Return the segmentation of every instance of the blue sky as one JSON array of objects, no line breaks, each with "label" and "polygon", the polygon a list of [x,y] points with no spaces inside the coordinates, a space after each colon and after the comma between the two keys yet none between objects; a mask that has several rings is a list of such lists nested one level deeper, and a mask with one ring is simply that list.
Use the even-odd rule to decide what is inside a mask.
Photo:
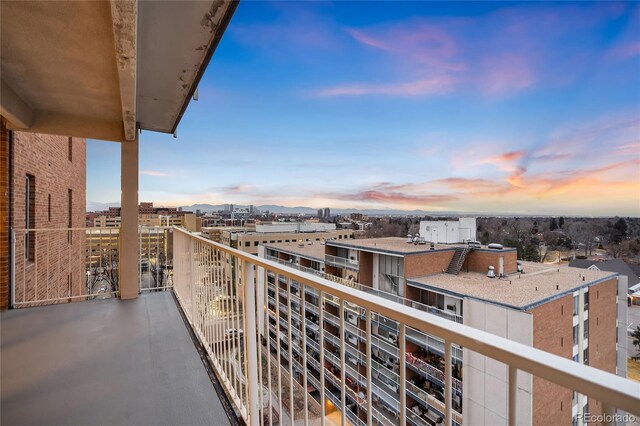
[{"label": "blue sky", "polygon": [[[570,3],[294,2],[246,2],[241,2],[199,86],[199,101],[191,103],[178,129],[178,138],[149,132],[142,133],[140,149],[140,200],[169,205],[223,202],[317,207],[422,209],[438,211],[509,212],[527,214],[640,215],[640,5],[632,3]],[[119,145],[91,140],[88,145],[87,200],[98,202],[119,201]]]}]

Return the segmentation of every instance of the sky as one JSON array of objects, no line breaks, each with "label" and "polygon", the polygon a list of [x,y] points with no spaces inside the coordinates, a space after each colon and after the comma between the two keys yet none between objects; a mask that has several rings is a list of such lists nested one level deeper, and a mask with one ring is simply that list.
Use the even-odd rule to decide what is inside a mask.
[{"label": "sky", "polygon": [[[143,131],[140,141],[140,200],[173,206],[200,203],[270,204],[313,207],[422,209],[437,212],[640,216],[640,3],[627,3],[367,2],[267,2],[241,1],[199,86],[199,100],[191,103],[178,128],[178,137]],[[87,201],[107,203],[120,201],[119,144],[99,141],[88,141]]]}]

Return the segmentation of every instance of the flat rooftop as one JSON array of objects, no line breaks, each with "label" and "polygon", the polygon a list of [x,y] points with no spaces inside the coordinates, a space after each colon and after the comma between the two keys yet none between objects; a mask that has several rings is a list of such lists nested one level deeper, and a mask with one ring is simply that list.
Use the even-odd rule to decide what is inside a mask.
[{"label": "flat rooftop", "polygon": [[486,277],[486,273],[461,272],[458,276],[444,273],[408,279],[407,284],[420,288],[429,288],[460,297],[467,297],[526,310],[546,301],[559,297],[572,292],[578,288],[597,283],[617,275],[610,272],[588,270],[563,266],[526,262],[522,262],[524,274],[514,273],[503,279]]},{"label": "flat rooftop", "polygon": [[[327,245],[357,249],[368,251],[386,252],[400,254],[413,254],[434,251],[430,249],[430,243],[420,245],[416,245],[412,243],[407,243],[406,238],[398,237],[385,237],[381,238],[372,238],[338,241],[332,240],[326,243]],[[450,250],[454,248],[454,245],[444,244],[435,244],[435,250]]]},{"label": "flat rooftop", "polygon": [[170,292],[158,292],[139,296],[132,300],[106,299],[4,311],[1,315],[1,374],[0,423],[4,425],[141,425],[220,425],[231,424]]},{"label": "flat rooftop", "polygon": [[313,242],[295,243],[282,243],[264,244],[265,247],[283,252],[308,258],[312,258],[324,262],[325,258],[325,245],[317,241],[311,241]]},{"label": "flat rooftop", "polygon": [[[334,240],[328,241],[326,245],[357,249],[365,251],[370,251],[404,255],[411,254],[426,253],[436,251],[442,251],[451,250],[457,247],[468,247],[468,245],[463,243],[455,244],[446,244],[438,243],[434,244],[434,250],[431,250],[431,243],[421,244],[407,243],[405,237],[384,237],[382,238],[370,238],[338,241]],[[485,246],[478,248],[474,250],[487,250],[493,252],[504,251],[513,251],[516,249],[506,247],[501,250],[497,250],[489,249]]]}]

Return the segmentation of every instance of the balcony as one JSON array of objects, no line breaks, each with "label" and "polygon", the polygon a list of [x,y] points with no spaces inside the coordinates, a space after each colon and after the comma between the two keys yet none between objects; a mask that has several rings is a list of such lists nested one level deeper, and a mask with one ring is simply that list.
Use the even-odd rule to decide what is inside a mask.
[{"label": "balcony", "polygon": [[11,310],[2,313],[1,424],[6,425],[43,425],[50,424],[83,425],[93,424],[132,425],[187,424],[191,425],[232,424],[215,389],[171,293],[166,291],[145,294],[136,299],[124,301],[115,298]]},{"label": "balcony", "polygon": [[326,254],[325,257],[325,263],[334,266],[342,268],[346,268],[358,271],[359,263],[357,259],[352,259],[336,256]]}]

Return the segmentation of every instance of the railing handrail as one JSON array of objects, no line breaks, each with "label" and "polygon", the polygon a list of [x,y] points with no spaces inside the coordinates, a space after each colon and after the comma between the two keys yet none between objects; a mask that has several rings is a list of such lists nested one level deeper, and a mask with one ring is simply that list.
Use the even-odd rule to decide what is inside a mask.
[{"label": "railing handrail", "polygon": [[453,343],[538,377],[589,396],[610,406],[640,416],[640,384],[614,374],[555,355],[514,341],[407,306],[397,304],[400,309],[395,308],[396,303],[391,302],[387,299],[341,285],[315,275],[297,270],[215,242],[189,232],[175,226],[174,230],[256,266],[279,271],[280,274],[301,284],[307,285],[351,303],[383,315],[431,335],[437,335],[448,343]]}]

